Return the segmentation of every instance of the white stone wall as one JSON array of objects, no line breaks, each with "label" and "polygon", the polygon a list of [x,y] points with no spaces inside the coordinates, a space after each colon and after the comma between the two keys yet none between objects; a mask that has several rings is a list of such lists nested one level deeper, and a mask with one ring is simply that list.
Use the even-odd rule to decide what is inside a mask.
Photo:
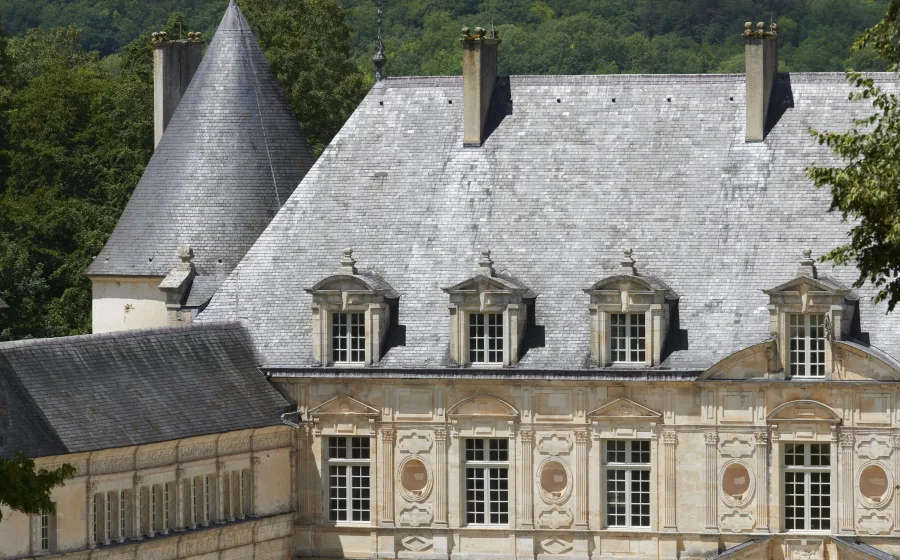
[{"label": "white stone wall", "polygon": [[[301,556],[405,558],[470,560],[479,559],[702,558],[762,535],[779,535],[760,557],[792,558],[790,537],[803,536],[825,553],[829,535],[859,535],[887,550],[900,544],[900,502],[893,487],[881,503],[864,502],[859,491],[859,474],[866,465],[877,464],[896,482],[900,467],[900,392],[894,383],[872,380],[865,383],[818,382],[795,383],[771,379],[733,380],[727,371],[722,378],[693,382],[436,379],[410,380],[330,380],[278,379],[303,410],[306,422],[299,428],[297,472],[299,508],[294,551]],[[831,444],[831,530],[823,532],[784,532],[782,450],[788,442]],[[606,527],[603,452],[606,440],[635,438],[651,440],[651,527],[636,529]],[[510,452],[510,523],[506,526],[468,526],[465,522],[464,438],[488,437],[508,439]],[[372,522],[363,524],[327,523],[326,440],[332,434],[371,438]],[[414,500],[401,488],[401,467],[413,455],[427,464],[431,484],[426,496]],[[538,483],[542,465],[552,459],[563,463],[572,480],[561,498],[548,499]],[[745,468],[751,479],[750,490],[737,500],[722,491],[722,475],[732,464]],[[828,558],[840,557],[836,548]]]},{"label": "white stone wall", "polygon": [[[37,466],[51,468],[67,462],[77,468],[76,477],[52,492],[57,507],[54,551],[40,553],[38,518],[4,508],[0,531],[0,558],[14,559],[56,555],[67,558],[131,560],[163,560],[209,556],[213,558],[255,558],[269,560],[290,558],[292,548],[293,492],[291,472],[295,431],[285,426],[255,429],[118,449],[36,459]],[[92,525],[95,495],[124,492],[134,497],[141,489],[168,483],[172,483],[170,499],[175,501],[171,530],[148,538],[139,528],[125,538],[108,538],[94,543]],[[210,496],[213,509],[208,520],[198,522],[196,528],[185,531],[183,482],[198,477],[211,477],[216,495]],[[226,513],[225,478],[243,471],[248,475],[248,511]],[[138,520],[128,517],[137,527]]]},{"label": "white stone wall", "polygon": [[163,277],[92,277],[92,333],[100,333],[152,327],[167,326],[167,311],[165,301],[165,295],[158,287]]}]

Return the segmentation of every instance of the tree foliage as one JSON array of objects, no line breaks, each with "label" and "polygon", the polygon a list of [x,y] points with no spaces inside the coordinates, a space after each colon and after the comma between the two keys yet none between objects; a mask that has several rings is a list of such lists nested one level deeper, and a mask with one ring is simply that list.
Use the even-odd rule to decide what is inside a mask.
[{"label": "tree foliage", "polygon": [[[875,113],[856,121],[852,129],[843,133],[812,131],[820,143],[829,147],[843,162],[844,166],[815,166],[808,169],[808,175],[816,186],[830,188],[832,195],[831,211],[840,213],[845,221],[852,223],[848,242],[823,257],[840,265],[854,262],[860,272],[854,286],[859,287],[868,282],[879,288],[876,301],[886,301],[891,312],[900,301],[900,105],[896,94],[883,88],[870,77],[858,72],[848,72],[848,77],[855,87],[850,99],[871,103]],[[883,20],[860,36],[854,45],[855,50],[872,49],[896,73],[900,67],[900,0],[893,1]]]},{"label": "tree foliage", "polygon": [[[72,465],[66,464],[53,470],[41,469],[36,471],[34,461],[25,457],[22,452],[18,452],[10,459],[0,458],[0,505],[4,505],[28,515],[37,515],[43,511],[50,512],[55,512],[55,505],[51,500],[50,494],[53,488],[64,484],[65,480],[72,478],[76,471]],[[0,510],[0,521],[2,521],[2,510]]]}]

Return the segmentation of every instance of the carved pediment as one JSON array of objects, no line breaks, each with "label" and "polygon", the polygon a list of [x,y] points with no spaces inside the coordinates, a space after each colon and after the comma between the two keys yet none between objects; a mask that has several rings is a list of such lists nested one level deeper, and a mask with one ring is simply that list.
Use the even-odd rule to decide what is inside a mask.
[{"label": "carved pediment", "polygon": [[519,416],[519,412],[513,407],[504,401],[495,397],[485,396],[468,397],[460,401],[448,409],[447,416],[460,417],[464,416],[475,417],[516,418]]},{"label": "carved pediment", "polygon": [[772,410],[767,417],[767,422],[783,422],[787,421],[806,422],[824,422],[833,424],[837,424],[841,422],[840,416],[830,407],[820,402],[806,399],[802,399],[783,403]]},{"label": "carved pediment", "polygon": [[900,364],[892,357],[876,349],[868,347],[851,340],[833,341],[835,370],[838,380],[869,380],[892,381],[900,379]]},{"label": "carved pediment", "polygon": [[663,417],[661,413],[644,406],[627,398],[619,398],[596,409],[588,414],[588,418],[621,419],[643,419],[657,421]]},{"label": "carved pediment", "polygon": [[810,312],[814,306],[821,312],[832,305],[843,305],[844,300],[855,301],[859,299],[848,286],[837,280],[818,272],[809,249],[803,251],[803,258],[800,262],[796,277],[780,285],[768,290],[763,290],[770,298],[771,303],[775,305],[786,305],[794,307],[798,312],[805,313]]},{"label": "carved pediment", "polygon": [[377,416],[380,414],[378,410],[364,403],[346,395],[342,395],[333,398],[309,410],[308,416],[312,418],[327,416],[348,416]]},{"label": "carved pediment", "polygon": [[442,288],[444,292],[450,294],[452,303],[462,303],[466,305],[473,305],[477,303],[482,311],[488,307],[520,302],[524,299],[535,299],[535,294],[522,283],[508,272],[496,272],[493,267],[493,262],[490,258],[490,251],[486,249],[481,252],[478,270],[474,276],[448,287]]},{"label": "carved pediment", "polygon": [[766,377],[767,373],[775,369],[775,361],[777,350],[775,340],[769,340],[740,350],[726,357],[715,364],[698,377],[698,381],[710,379],[750,379]]},{"label": "carved pediment", "polygon": [[654,275],[644,272],[638,272],[635,266],[635,261],[632,257],[632,249],[624,251],[624,259],[621,263],[621,272],[604,278],[583,291],[590,295],[594,305],[614,305],[621,301],[622,312],[627,312],[631,304],[640,304],[663,303],[667,300],[677,300],[679,296],[662,281]]},{"label": "carved pediment", "polygon": [[[353,250],[349,248],[344,250],[341,267],[337,272],[324,278],[305,291],[313,295],[316,302],[321,304],[339,297],[343,301],[345,308],[348,303],[365,303],[381,301],[385,298],[394,299],[399,298],[399,294],[375,271],[365,270],[359,270],[352,256]],[[356,296],[357,301],[349,301]]]}]

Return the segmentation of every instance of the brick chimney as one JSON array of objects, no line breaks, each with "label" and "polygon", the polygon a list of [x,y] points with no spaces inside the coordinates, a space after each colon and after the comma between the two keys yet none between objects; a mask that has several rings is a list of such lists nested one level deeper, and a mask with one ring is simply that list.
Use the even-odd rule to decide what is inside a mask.
[{"label": "brick chimney", "polygon": [[498,63],[498,46],[500,42],[497,32],[493,29],[487,31],[477,26],[472,34],[468,28],[463,28],[460,40],[463,48],[463,93],[464,115],[464,147],[478,147],[482,145],[489,108],[497,77]]},{"label": "brick chimney", "polygon": [[200,32],[188,32],[188,39],[178,40],[168,40],[165,32],[153,33],[152,43],[154,47],[154,148],[158,145],[163,133],[198,67],[201,61],[203,44]]},{"label": "brick chimney", "polygon": [[746,22],[744,31],[746,67],[746,142],[760,142],[764,140],[765,134],[765,128],[771,94],[775,76],[778,70],[778,47],[777,24],[771,24],[770,31],[765,31],[763,22],[757,23],[755,31],[752,27],[752,23]]}]

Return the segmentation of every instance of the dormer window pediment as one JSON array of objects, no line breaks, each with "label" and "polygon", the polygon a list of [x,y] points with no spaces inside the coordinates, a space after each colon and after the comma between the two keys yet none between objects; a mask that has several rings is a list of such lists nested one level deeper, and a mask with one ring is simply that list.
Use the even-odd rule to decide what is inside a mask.
[{"label": "dormer window pediment", "polygon": [[848,286],[837,280],[818,272],[810,250],[805,250],[795,278],[771,289],[763,290],[769,297],[770,331],[778,347],[777,357],[780,362],[776,367],[785,370],[789,376],[824,378],[833,371],[832,349],[829,340],[840,340],[848,336],[859,298]]},{"label": "dormer window pediment", "polygon": [[496,272],[488,249],[481,252],[478,271],[471,277],[442,290],[449,295],[450,331],[450,365],[469,365],[494,367],[515,365],[518,361],[526,326],[528,305],[532,305],[536,296],[529,288],[507,271]]},{"label": "dormer window pediment", "polygon": [[671,314],[670,305],[677,301],[679,296],[661,280],[650,272],[638,271],[630,249],[625,251],[619,272],[600,280],[583,291],[591,296],[591,360],[593,366],[657,366],[661,361]]},{"label": "dormer window pediment", "polygon": [[348,248],[344,250],[341,267],[337,272],[321,280],[305,291],[313,296],[313,352],[316,363],[334,365],[371,365],[380,361],[383,343],[391,321],[391,309],[396,306],[399,295],[378,273],[368,270],[359,270],[352,256],[353,250]]}]

